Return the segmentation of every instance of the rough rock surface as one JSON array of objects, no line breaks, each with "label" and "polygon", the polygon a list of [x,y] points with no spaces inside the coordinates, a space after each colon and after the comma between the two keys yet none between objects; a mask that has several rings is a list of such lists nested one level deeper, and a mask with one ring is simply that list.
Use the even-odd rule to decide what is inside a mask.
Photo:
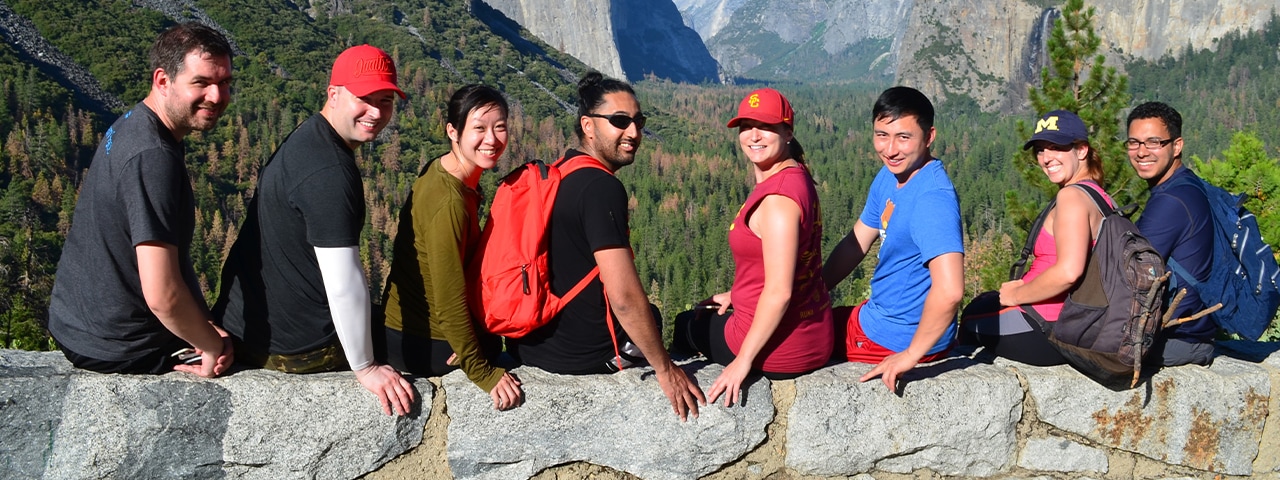
[{"label": "rough rock surface", "polygon": [[889,391],[879,379],[863,383],[857,380],[873,366],[861,364],[842,364],[829,367],[796,379],[796,398],[788,415],[787,466],[808,475],[850,475],[878,470],[908,474],[917,469],[928,468],[945,475],[987,476],[1010,468],[1016,447],[1015,427],[1021,417],[1023,392],[1015,375],[1006,369],[956,357],[917,368],[904,374],[901,397]]},{"label": "rough rock surface", "polygon": [[1271,389],[1267,371],[1258,365],[1227,357],[1218,357],[1210,368],[1187,366],[1163,369],[1136,389],[1112,392],[1066,366],[1046,368],[1016,367],[1027,383],[1029,397],[1034,400],[1037,418],[1061,430],[1076,434],[1102,445],[1130,451],[1167,463],[1234,475],[1250,475],[1266,420]]},{"label": "rough rock surface", "polygon": [[501,12],[549,45],[571,55],[608,76],[634,81],[642,79],[648,74],[681,82],[697,83],[719,80],[718,66],[696,32],[684,24],[679,12],[671,1],[549,0],[483,0],[486,4]]},{"label": "rough rock surface", "polygon": [[1061,437],[1052,436],[1047,438],[1029,439],[1022,451],[1018,465],[1020,467],[1032,470],[1064,472],[1085,472],[1106,473],[1108,469],[1108,460],[1105,452]]},{"label": "rough rock surface", "polygon": [[[383,416],[371,397],[348,373],[293,375],[257,370],[241,371],[220,379],[206,380],[178,372],[160,376],[105,375],[75,370],[59,354],[2,350],[0,354],[0,452],[15,460],[0,462],[0,478],[352,478],[371,471],[420,442],[428,412],[418,411],[407,417]],[[431,383],[420,379],[414,384],[428,405],[433,392]]]},{"label": "rough rock surface", "polygon": [[[488,395],[468,381],[460,371],[445,376],[442,380],[450,422],[448,429],[448,461],[456,479],[527,479],[548,467],[578,461],[603,465],[647,479],[681,479],[701,477],[744,455],[764,440],[766,427],[774,418],[769,380],[759,379],[744,390],[745,405],[726,408],[721,405],[703,407],[699,416],[683,423],[677,418],[649,368],[629,369],[610,375],[570,376],[552,374],[526,366],[513,371],[521,379],[527,402],[518,408],[504,412],[494,410]],[[722,370],[721,366],[696,363],[683,366],[706,390]]]}]

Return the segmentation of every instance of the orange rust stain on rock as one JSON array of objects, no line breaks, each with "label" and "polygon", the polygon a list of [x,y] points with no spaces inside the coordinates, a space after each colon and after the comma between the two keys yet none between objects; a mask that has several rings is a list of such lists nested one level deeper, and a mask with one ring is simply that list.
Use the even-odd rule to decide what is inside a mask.
[{"label": "orange rust stain on rock", "polygon": [[1265,421],[1269,413],[1269,397],[1266,395],[1261,395],[1255,392],[1251,387],[1245,395],[1244,411],[1242,413],[1242,420],[1251,425],[1255,425],[1260,432],[1263,427]]},{"label": "orange rust stain on rock", "polygon": [[1142,401],[1139,395],[1135,395],[1113,414],[1105,408],[1096,411],[1092,416],[1097,424],[1097,430],[1101,437],[1105,439],[1113,446],[1125,446],[1125,439],[1129,439],[1129,443],[1135,444],[1145,436],[1147,429],[1152,422],[1150,418],[1142,414]]},{"label": "orange rust stain on rock", "polygon": [[1215,465],[1214,461],[1217,456],[1223,421],[1216,421],[1211,418],[1210,414],[1197,408],[1192,408],[1193,417],[1192,423],[1184,450],[1186,465],[1204,470],[1220,470],[1222,465]]}]

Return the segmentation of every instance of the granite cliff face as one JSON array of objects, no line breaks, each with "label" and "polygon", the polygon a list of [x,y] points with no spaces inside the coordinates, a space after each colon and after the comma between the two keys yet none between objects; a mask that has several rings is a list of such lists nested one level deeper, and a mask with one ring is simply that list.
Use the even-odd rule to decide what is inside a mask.
[{"label": "granite cliff face", "polygon": [[[987,109],[1015,110],[1025,104],[1026,85],[1037,78],[1044,61],[1043,43],[1058,11],[1031,5],[1024,0],[674,0],[689,26],[700,34],[727,76],[774,80],[823,81],[865,80],[913,85],[940,100],[954,94],[969,94]],[[1259,30],[1270,17],[1275,0],[1098,0],[1087,3],[1096,9],[1095,23],[1111,66],[1133,58],[1153,59],[1175,53],[1189,44],[1194,49],[1213,48],[1216,40],[1231,30]]]},{"label": "granite cliff face", "polygon": [[500,12],[547,43],[571,55],[607,75],[635,81],[649,74],[676,81],[696,83],[719,80],[718,66],[695,31],[684,24],[679,12],[671,1],[629,0],[483,0],[487,5]]}]

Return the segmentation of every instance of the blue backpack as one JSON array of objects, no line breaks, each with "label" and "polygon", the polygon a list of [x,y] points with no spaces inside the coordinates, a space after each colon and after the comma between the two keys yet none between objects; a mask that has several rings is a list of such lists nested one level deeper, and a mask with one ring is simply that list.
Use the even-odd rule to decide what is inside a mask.
[{"label": "blue backpack", "polygon": [[1194,287],[1207,307],[1220,302],[1223,308],[1210,314],[1210,318],[1220,327],[1230,332],[1256,341],[1268,328],[1280,305],[1280,289],[1276,286],[1280,271],[1271,247],[1262,239],[1256,217],[1243,206],[1246,194],[1234,195],[1195,176],[1182,176],[1174,182],[1193,184],[1206,195],[1210,207],[1215,233],[1211,272],[1207,282],[1200,283],[1172,258],[1168,261],[1170,269],[1177,274],[1177,280],[1170,285],[1173,290],[1184,286]]}]

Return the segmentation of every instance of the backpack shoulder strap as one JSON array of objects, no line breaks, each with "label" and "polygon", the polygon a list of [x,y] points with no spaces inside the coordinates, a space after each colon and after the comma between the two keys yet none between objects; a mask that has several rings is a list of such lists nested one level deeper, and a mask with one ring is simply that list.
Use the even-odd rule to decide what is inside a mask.
[{"label": "backpack shoulder strap", "polygon": [[1085,191],[1092,199],[1097,207],[1105,217],[1113,214],[1117,212],[1097,190],[1088,186],[1078,183],[1070,185],[1080,188]]},{"label": "backpack shoulder strap", "polygon": [[1050,199],[1048,204],[1037,217],[1033,223],[1028,233],[1027,238],[1021,251],[1020,257],[1011,267],[1009,276],[1009,280],[1014,280],[1021,279],[1026,272],[1028,259],[1033,252],[1036,240],[1050,211],[1054,208],[1056,201],[1056,197]]},{"label": "backpack shoulder strap", "polygon": [[555,165],[561,172],[562,177],[582,168],[596,168],[612,175],[614,173],[608,169],[597,159],[589,155],[581,154],[573,157],[563,158],[556,162]]}]

